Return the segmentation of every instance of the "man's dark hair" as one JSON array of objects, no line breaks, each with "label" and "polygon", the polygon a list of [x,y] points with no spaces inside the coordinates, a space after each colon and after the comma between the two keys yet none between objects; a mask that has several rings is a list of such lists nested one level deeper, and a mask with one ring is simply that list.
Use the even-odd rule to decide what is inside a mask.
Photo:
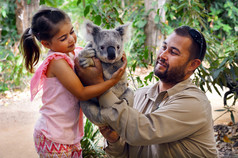
[{"label": "man's dark hair", "polygon": [[183,26],[176,28],[174,31],[177,35],[185,37],[189,37],[192,41],[192,43],[190,47],[190,60],[195,59],[200,59],[202,61],[204,58],[206,51],[206,41],[203,35],[203,34],[196,30],[188,26]]}]

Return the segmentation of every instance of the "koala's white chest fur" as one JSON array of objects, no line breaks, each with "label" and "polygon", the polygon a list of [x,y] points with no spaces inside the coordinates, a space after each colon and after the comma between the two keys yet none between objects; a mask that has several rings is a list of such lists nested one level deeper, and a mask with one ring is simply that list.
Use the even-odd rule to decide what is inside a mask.
[{"label": "koala's white chest fur", "polygon": [[[121,61],[122,60],[118,61],[112,64],[108,63],[104,63],[102,62],[103,71],[104,79],[107,80],[111,78],[113,73],[116,71],[122,66],[123,62]],[[125,92],[128,87],[127,86],[127,76],[126,72],[125,72],[121,79],[116,85],[111,88],[111,89],[116,96],[119,97]]]}]

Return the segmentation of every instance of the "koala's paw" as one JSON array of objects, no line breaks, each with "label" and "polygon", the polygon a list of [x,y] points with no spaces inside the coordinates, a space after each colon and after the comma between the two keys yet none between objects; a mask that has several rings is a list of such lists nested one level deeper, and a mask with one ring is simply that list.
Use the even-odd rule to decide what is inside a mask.
[{"label": "koala's paw", "polygon": [[79,62],[80,66],[84,67],[83,68],[91,66],[95,66],[94,62],[92,58],[79,58]]},{"label": "koala's paw", "polygon": [[96,53],[95,54],[95,49],[94,49],[90,47],[86,48],[85,48],[79,52],[79,57],[82,58],[90,58],[94,57]]},{"label": "koala's paw", "polygon": [[88,43],[84,49],[80,51],[78,56],[79,60],[79,62],[80,66],[84,67],[93,66],[95,65],[93,59],[92,61],[92,57],[94,57],[96,53],[94,49],[91,47],[91,43]]}]

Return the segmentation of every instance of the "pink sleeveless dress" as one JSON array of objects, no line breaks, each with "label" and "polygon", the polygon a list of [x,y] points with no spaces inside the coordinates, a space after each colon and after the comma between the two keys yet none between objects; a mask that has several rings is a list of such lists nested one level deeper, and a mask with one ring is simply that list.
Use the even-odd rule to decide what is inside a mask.
[{"label": "pink sleeveless dress", "polygon": [[[36,71],[31,81],[31,86],[30,84],[31,92],[31,100],[33,100],[36,94],[42,89],[43,89],[42,101],[43,105],[40,109],[41,115],[37,122],[35,126],[35,133],[41,133],[48,139],[53,142],[63,144],[75,144],[79,143],[82,138],[84,134],[83,121],[83,115],[82,111],[79,107],[78,103],[78,99],[69,92],[59,81],[56,77],[48,78],[46,76],[47,69],[49,64],[51,60],[55,59],[56,60],[63,59],[68,62],[68,63],[73,70],[74,66],[74,57],[70,57],[63,53],[57,52],[49,51],[48,56]],[[83,48],[77,47],[75,50],[75,55]]]}]

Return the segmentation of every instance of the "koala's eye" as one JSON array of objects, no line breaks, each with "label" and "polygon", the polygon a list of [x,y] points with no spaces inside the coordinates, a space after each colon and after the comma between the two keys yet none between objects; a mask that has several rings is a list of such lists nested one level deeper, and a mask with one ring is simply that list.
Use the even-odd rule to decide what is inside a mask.
[{"label": "koala's eye", "polygon": [[117,49],[120,49],[120,46],[118,44]]},{"label": "koala's eye", "polygon": [[99,47],[101,48],[102,51],[104,48],[104,46]]}]

